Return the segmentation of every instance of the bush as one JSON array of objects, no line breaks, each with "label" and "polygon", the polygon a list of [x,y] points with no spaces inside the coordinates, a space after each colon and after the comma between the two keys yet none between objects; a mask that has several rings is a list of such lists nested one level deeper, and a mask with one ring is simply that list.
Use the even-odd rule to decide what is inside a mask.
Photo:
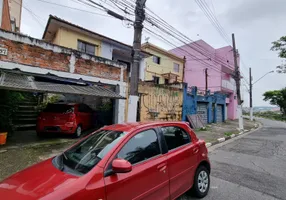
[{"label": "bush", "polygon": [[20,92],[5,90],[0,90],[0,97],[1,95],[0,104],[0,131],[7,131],[9,132],[13,131],[13,125],[12,120],[14,117],[14,115],[18,108],[18,104],[25,99],[24,95]]}]

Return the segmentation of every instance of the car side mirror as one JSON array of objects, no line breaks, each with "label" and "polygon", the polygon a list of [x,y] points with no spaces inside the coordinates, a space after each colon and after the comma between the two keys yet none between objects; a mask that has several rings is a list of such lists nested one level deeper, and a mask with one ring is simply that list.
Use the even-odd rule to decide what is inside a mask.
[{"label": "car side mirror", "polygon": [[117,158],[118,159],[113,160],[112,165],[112,171],[115,173],[126,173],[132,171],[132,167],[131,163],[126,160]]}]

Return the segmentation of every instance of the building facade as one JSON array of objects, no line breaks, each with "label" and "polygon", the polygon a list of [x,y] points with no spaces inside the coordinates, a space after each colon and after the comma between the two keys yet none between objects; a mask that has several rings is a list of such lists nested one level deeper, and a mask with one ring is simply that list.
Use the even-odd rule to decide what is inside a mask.
[{"label": "building facade", "polygon": [[[206,94],[209,89],[211,93],[219,92],[226,95],[226,105],[224,110],[225,114],[225,118],[232,120],[237,119],[237,103],[235,82],[232,76],[234,69],[234,64],[232,48],[231,46],[228,46],[217,49],[214,48],[202,40],[200,40],[177,48],[169,51],[181,57],[186,56],[185,73],[184,80],[188,85],[189,87],[196,86],[198,90],[199,95]],[[197,105],[202,107],[205,105]]]},{"label": "building facade", "polygon": [[183,74],[184,60],[183,58],[169,52],[153,44],[149,43],[146,43],[142,45],[142,49],[152,55],[145,59],[145,81],[152,81],[157,84],[166,84],[179,83],[183,82]]},{"label": "building facade", "polygon": [[[108,59],[113,60],[126,65],[128,73],[130,75],[132,63],[132,46],[128,45],[105,36],[89,30],[54,16],[50,15],[46,28],[43,35],[42,39],[53,44],[77,50],[90,55],[99,56]],[[149,54],[142,52],[142,59],[140,67],[140,79],[144,81],[144,74],[145,66],[143,61],[145,57],[149,56]]]},{"label": "building facade", "polygon": [[[91,55],[75,50],[44,42],[43,41],[16,33],[0,30],[0,45],[3,50],[0,56],[0,72],[1,78],[0,89],[10,89],[29,92],[50,93],[72,95],[81,99],[89,100],[89,97],[104,101],[107,99],[112,103],[111,111],[112,117],[112,123],[123,123],[125,119],[126,102],[125,98],[127,94],[127,73],[126,66],[115,61],[96,56]],[[49,79],[54,83],[45,83]],[[8,73],[9,77],[4,74]],[[5,80],[6,76],[9,79]]]}]

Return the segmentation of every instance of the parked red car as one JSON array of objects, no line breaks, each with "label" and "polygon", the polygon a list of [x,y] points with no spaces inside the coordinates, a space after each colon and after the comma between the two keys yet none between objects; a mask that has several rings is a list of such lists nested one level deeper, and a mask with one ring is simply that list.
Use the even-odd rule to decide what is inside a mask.
[{"label": "parked red car", "polygon": [[82,130],[90,129],[92,126],[92,118],[94,117],[92,109],[88,106],[84,104],[74,104],[58,103],[56,104],[48,104],[47,106],[40,114],[37,121],[37,135],[41,136],[48,133],[56,133],[73,134],[77,137],[80,137]]},{"label": "parked red car", "polygon": [[149,123],[136,123],[112,125],[103,128],[87,136],[60,155],[35,165],[13,175],[7,179],[0,183],[0,195],[1,199],[36,199],[49,200],[66,199],[73,200],[84,199],[107,200],[122,200],[141,199],[160,200],[175,199],[190,189],[199,197],[201,198],[207,195],[210,185],[210,165],[208,157],[208,152],[204,141],[198,139],[194,133],[185,122],[151,122]]}]

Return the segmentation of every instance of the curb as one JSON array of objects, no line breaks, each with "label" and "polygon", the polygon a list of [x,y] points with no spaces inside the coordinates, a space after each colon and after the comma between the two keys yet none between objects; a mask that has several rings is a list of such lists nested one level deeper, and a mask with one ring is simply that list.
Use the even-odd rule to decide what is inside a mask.
[{"label": "curb", "polygon": [[219,138],[214,142],[210,143],[206,143],[206,147],[208,148],[218,144],[234,138],[243,135],[241,134],[252,132],[257,130],[263,125],[259,123],[257,124],[255,124],[255,128],[251,128],[250,130],[245,130],[241,132],[240,132],[237,134],[232,134],[231,136]]}]

